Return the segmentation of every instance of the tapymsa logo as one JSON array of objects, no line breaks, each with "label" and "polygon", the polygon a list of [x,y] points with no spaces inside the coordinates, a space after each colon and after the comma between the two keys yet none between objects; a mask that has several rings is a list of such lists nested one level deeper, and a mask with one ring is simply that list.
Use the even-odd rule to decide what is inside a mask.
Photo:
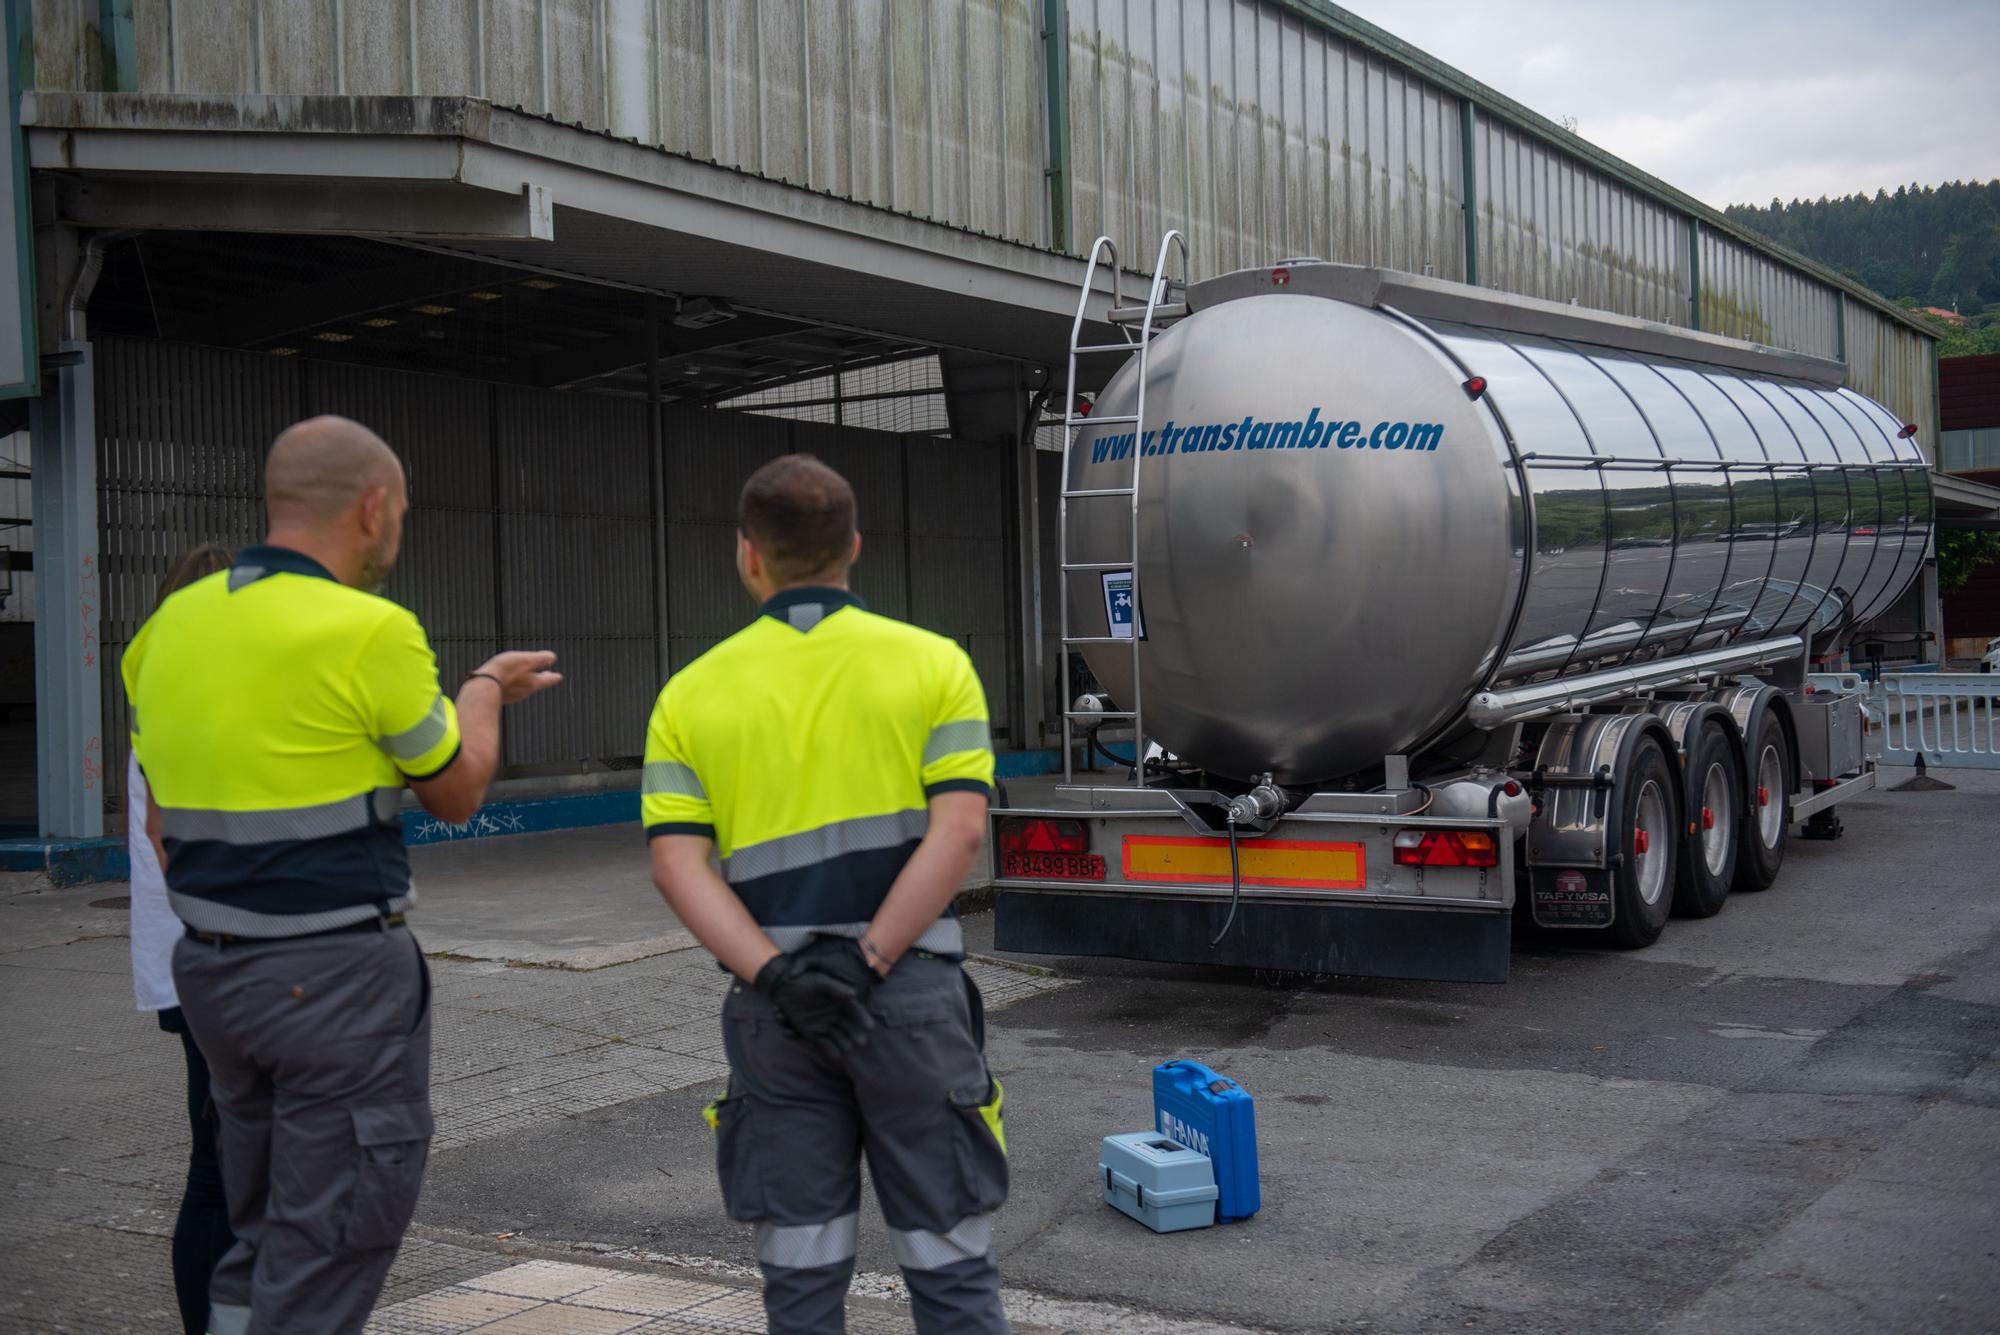
[{"label": "tapymsa logo", "polygon": [[1402,421],[1360,422],[1322,419],[1320,408],[1313,408],[1305,420],[1265,420],[1249,414],[1239,421],[1182,425],[1170,420],[1157,430],[1103,435],[1090,442],[1092,464],[1125,459],[1137,447],[1142,457],[1271,449],[1368,449],[1434,453],[1442,441],[1443,425]]}]

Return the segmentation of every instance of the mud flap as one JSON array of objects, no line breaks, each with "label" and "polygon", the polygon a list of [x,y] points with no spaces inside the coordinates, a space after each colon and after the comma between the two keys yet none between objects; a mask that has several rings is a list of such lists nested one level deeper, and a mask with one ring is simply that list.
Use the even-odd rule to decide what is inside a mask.
[{"label": "mud flap", "polygon": [[1615,899],[1612,882],[1613,873],[1610,869],[1538,866],[1531,869],[1530,904],[1533,918],[1538,927],[1561,929],[1573,928],[1598,929],[1609,927],[1615,919]]}]

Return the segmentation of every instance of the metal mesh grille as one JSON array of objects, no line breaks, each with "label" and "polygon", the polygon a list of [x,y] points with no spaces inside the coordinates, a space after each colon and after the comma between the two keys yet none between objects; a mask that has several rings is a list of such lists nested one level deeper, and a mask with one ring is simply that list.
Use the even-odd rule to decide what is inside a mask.
[{"label": "metal mesh grille", "polygon": [[950,430],[941,372],[936,355],[923,356],[846,370],[756,391],[722,401],[718,407],[778,417],[897,433],[935,434]]}]

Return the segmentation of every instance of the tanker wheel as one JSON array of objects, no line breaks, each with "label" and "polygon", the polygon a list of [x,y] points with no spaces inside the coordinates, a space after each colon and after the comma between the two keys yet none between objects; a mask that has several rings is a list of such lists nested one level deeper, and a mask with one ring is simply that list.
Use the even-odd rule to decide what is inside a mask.
[{"label": "tanker wheel", "polygon": [[1721,910],[1735,878],[1744,794],[1743,760],[1740,748],[1723,728],[1712,723],[1700,729],[1688,757],[1687,767],[1694,804],[1686,814],[1686,830],[1673,904],[1674,913],[1690,917],[1711,917]]},{"label": "tanker wheel", "polygon": [[1620,855],[1611,870],[1615,903],[1614,922],[1604,933],[1608,945],[1635,950],[1652,944],[1664,929],[1674,901],[1676,856],[1682,846],[1680,814],[1681,780],[1656,737],[1642,737],[1631,756],[1629,768],[1619,781],[1612,849]]},{"label": "tanker wheel", "polygon": [[1784,860],[1789,829],[1788,802],[1791,791],[1791,755],[1789,741],[1777,717],[1767,714],[1755,735],[1758,739],[1751,763],[1748,784],[1749,818],[1740,841],[1733,888],[1739,892],[1762,891],[1775,881]]}]

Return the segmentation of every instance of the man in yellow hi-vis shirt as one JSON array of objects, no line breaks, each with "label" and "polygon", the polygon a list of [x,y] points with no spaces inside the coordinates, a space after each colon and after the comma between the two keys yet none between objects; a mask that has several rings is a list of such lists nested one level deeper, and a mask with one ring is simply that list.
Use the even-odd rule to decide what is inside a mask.
[{"label": "man in yellow hi-vis shirt", "polygon": [[281,433],[265,464],[268,541],[168,598],[128,646],[121,669],[132,706],[132,745],[151,789],[150,833],[160,848],[171,905],[188,929],[172,961],[183,1012],[210,1067],[235,1247],[220,1261],[210,1285],[210,1335],[324,1335],[361,1331],[416,1203],[432,1130],[429,1096],[430,1014],[427,968],[402,916],[414,898],[398,813],[406,781],[430,813],[457,823],[475,812],[498,764],[500,707],[559,681],[550,652],[498,654],[470,676],[454,702],[443,696],[425,633],[409,611],[374,594],[395,563],[407,501],[402,466],[381,439],[351,421],[322,416]]},{"label": "man in yellow hi-vis shirt", "polygon": [[920,1332],[1005,1332],[991,1222],[1008,1189],[999,1087],[985,1067],[980,996],[961,966],[964,939],[951,902],[981,845],[994,768],[984,693],[964,651],[946,639],[872,613],[846,587],[860,548],[853,491],[839,475],[810,456],[788,455],[759,468],[741,493],[737,558],[742,581],[763,606],[753,623],[673,676],[659,697],[647,735],[642,799],[656,885],[683,922],[737,979],[723,1005],[730,1088],[715,1110],[721,1190],[732,1218],[754,1222],[772,1332],[840,1331],[856,1253],[860,1157],[865,1151]]}]

